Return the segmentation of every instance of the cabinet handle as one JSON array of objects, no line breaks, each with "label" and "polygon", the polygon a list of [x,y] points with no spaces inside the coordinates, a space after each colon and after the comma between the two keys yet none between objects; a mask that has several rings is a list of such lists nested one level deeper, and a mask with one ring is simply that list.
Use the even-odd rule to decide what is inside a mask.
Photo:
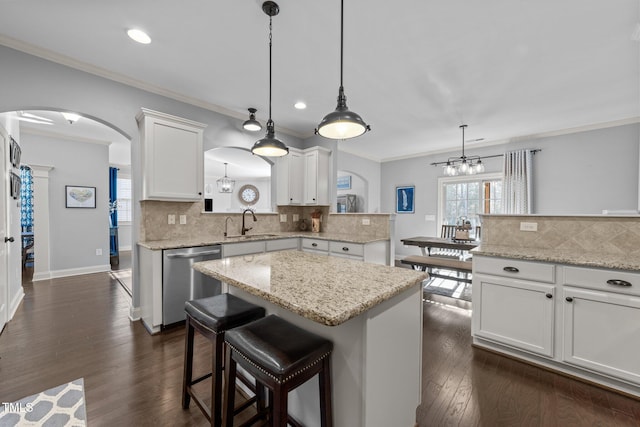
[{"label": "cabinet handle", "polygon": [[14,240],[14,237],[5,237],[4,240],[5,244],[7,242],[14,242],[15,238]]},{"label": "cabinet handle", "polygon": [[504,272],[517,273],[519,272],[519,269],[515,267],[508,266],[503,268]]},{"label": "cabinet handle", "polygon": [[626,287],[630,287],[633,285],[629,282],[624,280],[615,279],[611,279],[606,281],[606,283],[610,285]]},{"label": "cabinet handle", "polygon": [[345,251],[349,251],[349,248],[347,247],[343,247],[342,250]]},{"label": "cabinet handle", "polygon": [[547,293],[545,296],[550,299],[554,296],[550,293]]},{"label": "cabinet handle", "polygon": [[313,248],[314,247],[317,247],[319,245],[316,243],[312,243]]},{"label": "cabinet handle", "polygon": [[572,302],[573,300],[573,298],[571,297],[567,297],[564,299],[568,302]]}]

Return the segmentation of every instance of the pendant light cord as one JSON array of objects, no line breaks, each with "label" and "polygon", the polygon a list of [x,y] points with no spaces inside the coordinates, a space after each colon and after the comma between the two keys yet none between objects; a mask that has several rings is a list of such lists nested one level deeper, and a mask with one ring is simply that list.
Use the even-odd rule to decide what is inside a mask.
[{"label": "pendant light cord", "polygon": [[272,106],[272,16],[270,16],[269,21],[269,121],[271,121],[272,109],[271,104]]},{"label": "pendant light cord", "polygon": [[340,67],[340,87],[343,88],[343,61],[344,29],[344,0],[341,0],[341,24],[340,33],[341,40]]}]

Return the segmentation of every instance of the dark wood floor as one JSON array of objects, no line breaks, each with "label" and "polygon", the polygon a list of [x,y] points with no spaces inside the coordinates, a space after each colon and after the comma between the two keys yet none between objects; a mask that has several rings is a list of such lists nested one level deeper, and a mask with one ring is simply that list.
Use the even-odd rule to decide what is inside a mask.
[{"label": "dark wood floor", "polygon": [[[184,332],[181,327],[151,337],[139,322],[130,322],[128,318],[128,295],[107,272],[26,284],[25,297],[14,318],[0,336],[0,402],[10,402],[80,377],[84,378],[89,426],[201,426],[207,423],[194,404],[188,412],[181,409],[180,398],[183,358]],[[456,302],[457,308],[433,302],[425,302],[424,326],[423,401],[416,413],[419,426],[469,425],[488,426],[640,426],[640,402],[470,346],[470,313],[465,302]],[[200,339],[196,340],[196,368],[204,373],[210,354],[207,343]],[[443,297],[439,301],[452,301]]]}]

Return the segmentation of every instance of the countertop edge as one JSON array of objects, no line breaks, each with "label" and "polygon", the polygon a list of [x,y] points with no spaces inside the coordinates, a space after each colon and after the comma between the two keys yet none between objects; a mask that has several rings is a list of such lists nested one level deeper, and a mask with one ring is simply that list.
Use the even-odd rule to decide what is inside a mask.
[{"label": "countertop edge", "polygon": [[502,247],[484,247],[480,246],[470,251],[475,255],[543,262],[549,262],[577,266],[608,269],[622,270],[636,272],[640,272],[640,263],[627,261],[622,259],[623,255],[609,254],[602,254],[578,253],[556,252],[545,249]]},{"label": "countertop edge", "polygon": [[341,234],[302,232],[276,232],[267,234],[275,234],[267,236],[254,235],[250,238],[240,237],[225,238],[221,237],[208,240],[197,240],[181,239],[167,240],[141,241],[137,242],[138,245],[147,249],[154,250],[176,249],[180,248],[204,246],[219,244],[230,244],[259,241],[278,240],[290,238],[307,238],[331,241],[338,241],[351,243],[364,244],[380,241],[389,241],[389,238],[377,237],[360,237],[346,236]]}]

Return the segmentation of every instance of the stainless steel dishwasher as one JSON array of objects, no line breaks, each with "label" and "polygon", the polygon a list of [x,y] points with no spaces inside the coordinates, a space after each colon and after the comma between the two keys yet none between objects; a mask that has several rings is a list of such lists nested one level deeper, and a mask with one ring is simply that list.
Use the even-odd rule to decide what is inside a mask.
[{"label": "stainless steel dishwasher", "polygon": [[221,285],[220,281],[207,276],[193,269],[192,265],[197,262],[221,258],[221,245],[211,245],[209,246],[193,247],[167,250],[163,250],[163,291],[162,295],[163,325],[167,326],[185,319],[184,307],[185,301],[221,294]]}]

